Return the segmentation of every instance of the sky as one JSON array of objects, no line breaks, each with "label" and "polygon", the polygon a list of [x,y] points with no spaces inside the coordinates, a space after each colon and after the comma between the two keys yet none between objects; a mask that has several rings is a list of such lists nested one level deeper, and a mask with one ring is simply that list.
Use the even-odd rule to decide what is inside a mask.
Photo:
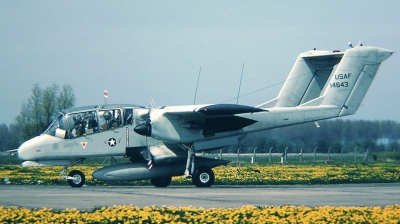
[{"label": "sky", "polygon": [[[55,83],[60,86],[67,84],[71,85],[77,99],[76,106],[104,104],[103,91],[109,91],[108,104],[126,103],[147,106],[152,98],[156,106],[219,103],[236,103],[241,77],[243,71],[240,93],[239,104],[255,106],[276,97],[299,54],[316,48],[322,50],[347,50],[347,42],[380,47],[399,52],[400,42],[400,1],[394,0],[346,1],[165,1],[28,1],[2,0],[0,7],[0,123],[11,124],[20,112],[22,104],[31,96],[33,84],[38,83],[43,90]],[[354,119],[400,121],[399,111],[400,57],[396,52],[387,60],[383,62],[378,73],[357,113],[345,118]],[[196,94],[198,76],[199,80]]]}]

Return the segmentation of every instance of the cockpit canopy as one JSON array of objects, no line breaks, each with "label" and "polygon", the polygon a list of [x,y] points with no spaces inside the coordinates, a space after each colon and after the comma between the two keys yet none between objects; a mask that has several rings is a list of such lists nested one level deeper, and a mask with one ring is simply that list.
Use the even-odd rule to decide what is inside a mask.
[{"label": "cockpit canopy", "polygon": [[138,108],[144,108],[133,105],[108,105],[106,106],[102,106],[79,108],[74,108],[62,111],[56,119],[52,121],[42,134],[46,134],[61,138],[69,139],[88,135],[99,132],[118,128],[127,125],[131,125],[133,122],[133,116],[134,114],[133,109]]}]

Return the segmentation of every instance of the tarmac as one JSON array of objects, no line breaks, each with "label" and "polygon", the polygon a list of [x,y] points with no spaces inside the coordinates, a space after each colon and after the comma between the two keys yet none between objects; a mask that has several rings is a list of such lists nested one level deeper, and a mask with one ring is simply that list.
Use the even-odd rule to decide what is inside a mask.
[{"label": "tarmac", "polygon": [[278,186],[274,185],[260,186],[220,186],[214,185],[209,188],[198,188],[190,186],[170,186],[166,188],[146,187],[106,187],[84,186],[80,188],[72,188],[68,186],[39,186],[4,185],[0,186],[0,206],[14,206],[32,208],[49,208],[63,210],[67,208],[76,208],[80,210],[90,210],[104,206],[125,205],[132,205],[140,207],[155,206],[162,206],[208,208],[235,208],[248,205],[259,206],[303,205],[311,207],[320,206],[384,206],[396,204],[400,204],[400,183],[382,183],[380,184],[354,184],[332,185],[292,185]]}]

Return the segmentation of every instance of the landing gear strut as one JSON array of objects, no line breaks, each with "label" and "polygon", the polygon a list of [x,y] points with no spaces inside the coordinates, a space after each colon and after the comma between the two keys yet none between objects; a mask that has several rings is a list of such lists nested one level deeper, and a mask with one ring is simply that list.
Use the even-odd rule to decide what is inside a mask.
[{"label": "landing gear strut", "polygon": [[[186,166],[185,172],[184,173],[184,177],[187,179],[191,178],[190,174],[192,174],[194,169],[195,163],[195,154],[193,146],[189,147],[185,145],[181,144],[180,146],[186,149],[187,149],[188,153],[187,161]],[[191,167],[191,172],[189,172],[189,170]]]},{"label": "landing gear strut", "polygon": [[185,172],[184,173],[184,177],[187,178],[192,178],[192,180],[193,184],[197,187],[209,187],[213,184],[215,180],[215,176],[214,173],[211,168],[204,166],[196,167],[196,158],[195,151],[193,147],[194,146],[189,147],[185,145],[182,144],[181,146],[186,149],[187,149],[188,153],[188,155]]},{"label": "landing gear strut", "polygon": [[67,180],[68,184],[72,187],[81,187],[84,185],[85,181],[85,176],[81,171],[77,170],[73,170],[67,175],[67,168],[83,162],[86,158],[80,158],[75,161],[75,162],[68,166],[64,166],[60,173],[60,175],[63,179]]}]

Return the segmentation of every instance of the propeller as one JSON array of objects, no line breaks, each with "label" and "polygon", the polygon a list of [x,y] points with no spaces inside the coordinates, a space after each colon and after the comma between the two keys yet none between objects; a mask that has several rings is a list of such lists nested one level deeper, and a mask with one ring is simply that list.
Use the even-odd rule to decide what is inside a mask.
[{"label": "propeller", "polygon": [[145,115],[145,123],[139,125],[134,128],[134,131],[139,134],[145,136],[151,136],[152,128],[151,119],[150,115],[152,110],[154,107],[154,103],[152,99],[150,101],[150,106],[149,106],[147,114],[141,116],[144,117]]},{"label": "propeller", "polygon": [[153,161],[152,156],[150,152],[150,148],[148,146],[147,140],[147,136],[145,136],[146,145],[147,149],[147,159],[148,163],[147,166],[148,164],[148,169],[151,169],[153,165]]},{"label": "propeller", "polygon": [[145,142],[147,149],[147,153],[148,169],[151,169],[153,165],[153,161],[152,156],[150,152],[150,149],[148,145],[148,137],[151,136],[152,127],[151,120],[151,112],[154,107],[154,103],[152,99],[151,99],[147,114],[146,113],[145,123],[139,125],[134,128],[134,131],[139,134],[145,136]]}]

